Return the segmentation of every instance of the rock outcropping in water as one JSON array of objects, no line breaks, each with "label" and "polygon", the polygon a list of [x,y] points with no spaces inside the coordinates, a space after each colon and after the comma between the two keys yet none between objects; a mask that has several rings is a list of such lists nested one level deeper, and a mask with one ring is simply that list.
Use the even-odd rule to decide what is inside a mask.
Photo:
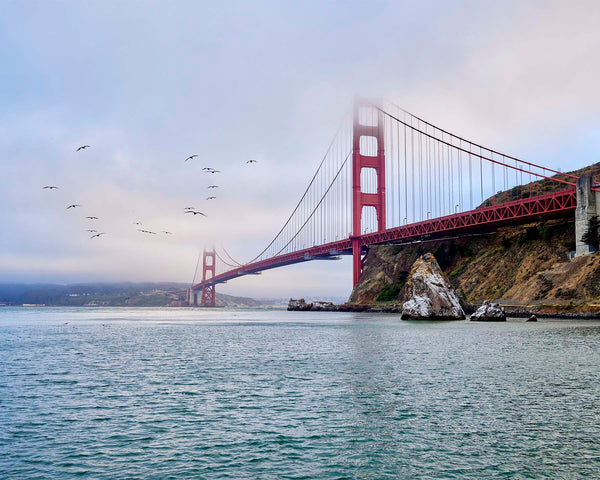
[{"label": "rock outcropping in water", "polygon": [[470,321],[506,321],[506,314],[504,308],[500,304],[496,303],[492,303],[486,300],[470,317]]},{"label": "rock outcropping in water", "polygon": [[430,252],[416,260],[410,272],[406,285],[409,298],[403,305],[401,319],[428,320],[438,319],[445,320],[465,319],[465,315],[458,298],[447,278],[440,268],[435,258]]},{"label": "rock outcropping in water", "polygon": [[303,298],[300,299],[289,299],[287,310],[290,311],[334,311],[339,309],[331,302],[316,301],[309,303],[306,302]]}]

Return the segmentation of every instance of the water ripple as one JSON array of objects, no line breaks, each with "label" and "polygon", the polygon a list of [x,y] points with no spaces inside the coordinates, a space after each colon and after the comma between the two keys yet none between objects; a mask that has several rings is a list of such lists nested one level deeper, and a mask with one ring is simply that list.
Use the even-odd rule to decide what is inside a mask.
[{"label": "water ripple", "polygon": [[600,326],[597,322],[569,323],[543,320],[535,324],[405,323],[389,315],[321,314],[254,311],[151,309],[7,309],[0,312],[0,478],[180,479],[265,478],[305,479],[406,478],[434,479],[471,478],[594,478],[600,476],[599,418]]}]

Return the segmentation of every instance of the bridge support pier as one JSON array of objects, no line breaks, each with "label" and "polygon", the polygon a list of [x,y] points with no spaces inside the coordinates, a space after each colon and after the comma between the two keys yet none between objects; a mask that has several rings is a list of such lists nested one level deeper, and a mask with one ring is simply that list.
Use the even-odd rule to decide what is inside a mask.
[{"label": "bridge support pier", "polygon": [[588,222],[590,218],[600,213],[600,196],[596,191],[592,190],[592,178],[590,174],[583,174],[578,179],[576,183],[577,199],[577,206],[575,212],[575,239],[576,247],[575,256],[577,257],[591,253],[596,250],[591,247],[580,240],[588,228]]},{"label": "bridge support pier", "polygon": [[187,305],[190,306],[197,306],[198,304],[198,291],[191,288],[190,287],[187,291],[186,299],[187,301]]},{"label": "bridge support pier", "polygon": [[191,290],[190,288],[189,295],[189,304],[192,306],[197,306],[198,304],[198,292],[195,290]]},{"label": "bridge support pier", "polygon": [[358,283],[362,269],[362,249],[360,239],[360,237],[353,237],[352,240],[353,269],[353,287]]}]

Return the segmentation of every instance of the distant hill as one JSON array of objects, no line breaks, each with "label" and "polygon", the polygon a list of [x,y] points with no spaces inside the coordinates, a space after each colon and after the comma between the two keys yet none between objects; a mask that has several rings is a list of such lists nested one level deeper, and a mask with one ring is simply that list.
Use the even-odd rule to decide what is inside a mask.
[{"label": "distant hill", "polygon": [[[185,300],[188,284],[169,282],[152,283],[148,282],[141,283],[122,282],[118,283],[89,283],[61,285],[57,284],[24,284],[0,283],[0,305],[42,304],[49,306],[109,306],[152,307],[169,306]],[[238,297],[217,293],[217,304],[223,306],[255,307],[276,305],[280,302],[257,300],[245,297]]]}]

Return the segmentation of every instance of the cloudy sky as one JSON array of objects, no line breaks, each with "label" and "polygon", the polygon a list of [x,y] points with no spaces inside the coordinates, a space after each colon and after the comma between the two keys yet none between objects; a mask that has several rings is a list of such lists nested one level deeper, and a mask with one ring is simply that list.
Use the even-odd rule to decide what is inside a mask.
[{"label": "cloudy sky", "polygon": [[[255,256],[272,238],[297,203],[354,96],[382,97],[462,136],[533,162],[568,171],[600,160],[600,4],[595,1],[300,1],[205,2],[199,1],[54,1],[0,0],[0,178],[0,281],[47,282],[120,281],[168,281],[191,282],[198,254],[204,246],[222,245],[240,262]],[[347,258],[338,262],[311,262],[232,281],[218,290],[225,293],[256,296],[348,295],[351,288],[351,265]],[[136,220],[155,231],[170,230],[174,235],[148,236],[136,231]],[[217,201],[206,204],[207,185],[220,184]],[[207,218],[182,214],[187,205],[207,212]],[[218,177],[201,173],[203,165],[221,169]],[[102,238],[90,240],[86,228],[107,232]],[[84,218],[87,214],[101,217],[94,225]],[[61,187],[50,192],[41,188],[50,184]],[[195,161],[183,162],[190,154],[199,154]],[[81,204],[81,208],[66,210],[71,203]],[[84,143],[92,148],[75,152]],[[245,165],[251,157],[259,163]]]}]

